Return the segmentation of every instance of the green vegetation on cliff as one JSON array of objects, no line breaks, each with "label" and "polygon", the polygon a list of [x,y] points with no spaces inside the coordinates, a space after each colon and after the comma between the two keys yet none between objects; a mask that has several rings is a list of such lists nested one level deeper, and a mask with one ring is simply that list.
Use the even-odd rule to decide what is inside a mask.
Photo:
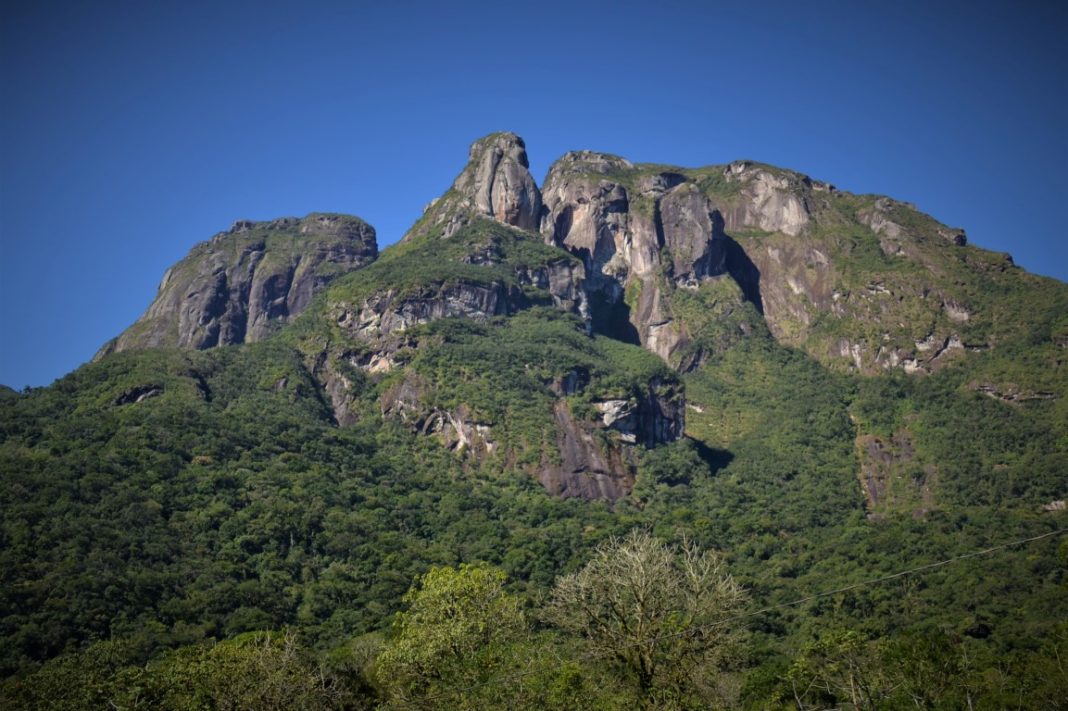
[{"label": "green vegetation on cliff", "polygon": [[[889,199],[838,193],[799,174],[749,162],[684,171],[585,153],[564,158],[586,181],[579,190],[559,171],[554,207],[560,225],[582,224],[575,253],[545,243],[545,237],[488,219],[491,213],[529,226],[541,199],[518,157],[519,137],[500,133],[406,240],[320,288],[300,316],[251,343],[202,351],[155,348],[112,353],[39,390],[0,393],[0,668],[6,678],[0,700],[12,708],[667,708],[1045,708],[1060,703],[1068,594],[1068,544],[1063,537],[1068,459],[1068,287],[1018,271],[1004,257],[963,245],[963,236]],[[670,354],[671,366],[641,346],[596,334],[583,284],[591,268],[608,266],[597,295],[646,318],[639,336]],[[669,254],[655,202],[681,180],[690,180],[677,207],[688,264]],[[290,258],[287,234],[252,226],[247,236]],[[730,240],[718,231],[725,214],[734,225]],[[1009,540],[1034,541],[973,556]],[[246,250],[244,231],[227,237]]]}]

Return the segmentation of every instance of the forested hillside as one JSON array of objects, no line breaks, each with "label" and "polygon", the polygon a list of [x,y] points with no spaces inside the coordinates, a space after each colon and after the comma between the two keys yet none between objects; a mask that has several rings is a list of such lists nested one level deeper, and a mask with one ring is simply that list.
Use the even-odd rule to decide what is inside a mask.
[{"label": "forested hillside", "polygon": [[46,388],[0,393],[0,631],[6,708],[984,708],[1063,708],[1068,656],[1068,285],[1027,274],[1002,256],[968,245],[964,234],[889,198],[852,195],[798,173],[744,161],[696,169],[641,164],[583,150],[557,160],[540,189],[528,172],[524,142],[512,133],[477,140],[465,170],[399,243],[378,253],[373,230],[359,219],[327,214],[238,225],[197,248],[164,283],[147,315],[87,364]]}]

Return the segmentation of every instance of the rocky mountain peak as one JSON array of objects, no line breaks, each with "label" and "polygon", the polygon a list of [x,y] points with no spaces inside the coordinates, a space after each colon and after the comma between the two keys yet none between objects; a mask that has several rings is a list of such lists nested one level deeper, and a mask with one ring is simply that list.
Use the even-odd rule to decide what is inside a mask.
[{"label": "rocky mountain peak", "polygon": [[[796,172],[750,161],[693,168],[641,163],[594,151],[571,151],[553,163],[540,190],[532,178],[524,140],[506,131],[475,140],[463,170],[403,239],[412,241],[377,258],[374,229],[356,217],[322,213],[257,222],[242,219],[198,247],[167,273],[147,313],[100,353],[165,345],[196,349],[260,340],[306,308],[312,297],[336,276],[376,262],[330,287],[319,310],[306,315],[305,365],[338,425],[354,424],[369,406],[437,438],[476,467],[496,456],[518,460],[554,495],[615,499],[630,491],[636,464],[635,444],[650,448],[680,439],[685,427],[684,381],[746,339],[772,338],[833,368],[873,374],[888,368],[926,374],[1005,342],[982,292],[987,281],[1013,278],[1007,258],[967,247],[965,234],[890,198],[846,193]],[[557,439],[517,439],[510,412],[475,403],[499,384],[487,375],[515,366],[504,382],[521,383],[542,409],[529,415]],[[450,394],[450,374],[431,363],[450,348],[454,364],[480,352],[496,354],[482,362],[484,392],[465,388],[469,402]],[[610,348],[655,362],[632,377],[596,367]],[[132,405],[160,393],[156,383],[119,394],[115,401]],[[505,363],[499,343],[525,338],[521,357]],[[1016,392],[1007,385],[977,381],[976,393]],[[389,372],[397,387],[369,389]],[[561,457],[537,450],[544,444]]]},{"label": "rocky mountain peak", "polygon": [[[724,177],[727,182],[739,185],[744,200],[725,215],[726,228],[730,230],[754,228],[768,232],[777,232],[792,236],[798,236],[810,222],[810,208],[806,196],[814,187],[813,182],[807,176],[746,161],[734,161],[724,169]],[[833,187],[820,182],[820,189],[830,191]]]},{"label": "rocky mountain peak", "polygon": [[541,229],[546,242],[566,249],[583,260],[595,330],[642,345],[673,364],[689,343],[685,325],[676,320],[669,303],[669,293],[677,287],[696,289],[702,282],[725,273],[726,245],[723,216],[696,184],[679,170],[634,164],[617,156],[586,151],[568,153],[552,165],[543,187],[544,208]]},{"label": "rocky mountain peak", "polygon": [[487,154],[492,154],[498,160],[506,156],[515,161],[525,168],[530,169],[524,140],[513,132],[505,131],[493,133],[475,140],[469,148],[469,163],[477,163],[483,160]]},{"label": "rocky mountain peak", "polygon": [[471,145],[468,163],[445,195],[429,205],[422,219],[404,236],[403,240],[429,235],[448,238],[470,221],[471,214],[491,217],[499,222],[526,230],[537,231],[542,209],[541,193],[531,174],[524,141],[516,134],[509,132],[499,132],[478,139]]},{"label": "rocky mountain peak", "polygon": [[137,322],[102,348],[96,358],[117,351],[158,347],[206,348],[259,340],[271,332],[276,324],[300,314],[315,295],[336,276],[368,264],[378,256],[375,228],[356,216],[328,213],[312,213],[302,218],[284,217],[268,221],[237,220],[229,229],[195,246],[183,260],[169,269],[163,277],[156,298]]},{"label": "rocky mountain peak", "polygon": [[570,151],[553,163],[550,169],[550,177],[553,173],[578,172],[606,174],[617,171],[630,170],[635,166],[629,161],[616,155],[586,150]]},{"label": "rocky mountain peak", "polygon": [[302,218],[292,217],[282,217],[267,221],[236,220],[227,232],[218,233],[212,240],[216,242],[224,241],[227,236],[257,231],[264,232],[296,232],[303,235],[347,238],[364,242],[370,237],[373,242],[375,237],[374,228],[358,217],[336,213],[312,213]]},{"label": "rocky mountain peak", "polygon": [[541,197],[539,189],[529,171],[529,164],[523,139],[513,133],[505,132],[491,135],[478,140],[471,146],[468,165],[454,183],[453,189],[473,200],[474,206],[478,213],[492,217],[500,222],[529,230],[537,230],[541,207]]}]

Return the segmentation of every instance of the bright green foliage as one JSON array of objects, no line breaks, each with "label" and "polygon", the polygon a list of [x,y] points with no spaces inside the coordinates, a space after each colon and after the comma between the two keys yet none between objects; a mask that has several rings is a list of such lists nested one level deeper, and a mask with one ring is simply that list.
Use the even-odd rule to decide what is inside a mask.
[{"label": "bright green foliage", "polygon": [[[323,652],[388,623],[412,581],[431,567],[484,559],[508,572],[515,594],[540,595],[562,571],[575,570],[598,543],[639,523],[666,540],[690,539],[729,552],[732,570],[759,605],[779,602],[1056,527],[1058,513],[1042,513],[1038,504],[1059,497],[1057,469],[1046,453],[1058,451],[1060,401],[1007,404],[968,390],[969,370],[948,369],[922,382],[934,389],[927,396],[906,379],[861,381],[861,387],[768,340],[748,339],[709,360],[705,367],[685,377],[689,402],[704,412],[687,411],[691,440],[644,452],[636,497],[616,505],[553,500],[528,475],[500,468],[490,476],[465,475],[460,462],[433,441],[373,417],[352,428],[337,428],[298,352],[272,342],[194,353],[161,350],[119,354],[76,371],[51,387],[7,398],[0,409],[4,546],[0,547],[5,667],[9,674],[97,639],[132,639],[137,664],[167,648],[259,629],[299,625],[308,644]],[[875,586],[754,619],[754,665],[772,661],[831,621],[873,637],[943,625],[962,632],[980,615],[997,629],[991,656],[1029,648],[1063,612],[1065,568],[1053,545],[1040,542],[1023,554],[962,563],[925,575],[919,583]],[[531,399],[544,396],[543,375],[579,364],[592,368],[590,388],[625,373],[644,378],[663,365],[633,346],[585,336],[572,318],[534,311],[498,324],[434,323],[427,336],[441,339],[441,353],[420,355],[411,366],[428,375],[441,367],[443,392],[454,398],[511,397],[502,363],[532,364]],[[868,521],[856,478],[854,413],[863,426],[889,433],[908,423],[921,451],[938,455],[944,501],[920,520],[906,512]],[[1030,491],[1017,510],[1005,494],[967,488],[976,471],[1004,487],[1006,471]],[[444,381],[447,370],[469,356],[480,364],[469,383]],[[122,394],[147,384],[162,387],[160,395],[119,406]]]},{"label": "bright green foliage", "polygon": [[[949,243],[936,222],[896,203],[886,215],[908,232],[909,255],[895,254],[855,216],[874,207],[875,197],[810,193],[813,220],[803,235],[732,234],[747,250],[820,251],[835,268],[804,256],[795,275],[839,292],[840,300],[779,323],[774,339],[757,309],[725,275],[688,290],[661,282],[665,303],[691,340],[674,371],[642,348],[587,333],[579,317],[558,312],[548,291],[522,283],[521,271],[576,261],[535,236],[478,218],[448,240],[417,238],[386,250],[376,264],[334,281],[306,313],[267,342],[200,353],[159,350],[119,353],[79,369],[51,386],[20,394],[0,387],[0,668],[10,677],[2,700],[13,708],[160,707],[355,707],[387,701],[449,708],[633,708],[637,702],[684,708],[737,700],[754,708],[853,704],[881,708],[1055,708],[1064,701],[1064,610],[1068,608],[1068,559],[1052,540],[837,594],[798,599],[1066,525],[1054,502],[1067,498],[1068,414],[1064,350],[1068,337],[1068,290],[1054,281],[1019,273],[1002,256]],[[645,656],[589,657],[591,630],[574,624],[554,633],[528,627],[520,611],[536,607],[555,583],[584,578],[588,591],[607,580],[602,543],[633,529],[726,552],[733,579],[748,590],[754,607],[777,606],[747,621],[751,651],[725,671],[700,639]],[[640,452],[634,494],[615,503],[554,500],[530,476],[531,467],[555,455],[554,385],[571,372],[586,384],[565,403],[584,425],[595,421],[597,399],[686,393],[686,439]],[[408,330],[390,373],[369,373],[344,360],[370,347],[340,327],[336,315],[373,294],[422,297],[459,282],[503,286],[515,299],[508,317],[442,320]],[[418,384],[425,409],[465,409],[501,446],[480,459],[455,455],[382,410],[385,393],[408,377]],[[849,374],[840,339],[907,349],[934,332],[963,341],[930,375]],[[340,428],[321,382],[321,358],[331,358],[350,383],[358,424]],[[714,166],[685,172],[724,210],[739,203],[739,185]],[[888,445],[879,498],[869,493],[865,441]],[[668,166],[643,165],[612,178],[630,185]],[[659,618],[674,635],[698,618],[678,612]],[[304,647],[286,638],[243,633],[298,627]],[[696,651],[699,664],[670,664],[671,655]],[[970,313],[951,319],[942,303],[953,301]],[[636,279],[623,297],[633,307],[642,288]],[[618,446],[613,433],[598,430],[598,446]],[[652,211],[650,198],[634,198],[633,211]],[[796,173],[776,171],[796,187],[805,183]],[[674,591],[688,589],[673,564]]]},{"label": "bright green foliage", "polygon": [[449,690],[471,686],[500,673],[505,660],[501,658],[501,650],[525,633],[526,623],[517,598],[504,592],[505,573],[484,566],[464,564],[458,569],[432,568],[404,598],[409,607],[408,611],[398,614],[395,621],[396,637],[378,658],[378,676],[394,696],[405,704],[419,702],[429,708],[436,707],[439,695],[446,694],[452,704],[463,702]]},{"label": "bright green foliage", "polygon": [[[502,283],[508,285],[519,285],[515,273],[515,268],[532,268],[557,263],[577,263],[577,259],[567,252],[544,244],[532,235],[485,218],[473,217],[470,223],[448,239],[425,238],[399,243],[384,251],[378,260],[357,272],[339,279],[327,290],[325,301],[330,303],[343,302],[356,303],[375,291],[391,289],[400,295],[412,295],[441,284],[461,282],[476,284]],[[476,254],[485,263],[470,263]],[[544,291],[539,297],[546,299]]]},{"label": "bright green foliage", "polygon": [[177,711],[255,711],[324,710],[338,707],[339,690],[337,681],[323,673],[291,632],[280,634],[248,634],[221,643],[190,646],[170,652],[145,667],[133,665],[128,643],[100,642],[81,653],[56,658],[22,682],[9,682],[3,694],[13,708],[56,711],[107,708]]},{"label": "bright green foliage", "polygon": [[702,359],[720,354],[749,336],[765,336],[766,326],[753,304],[744,300],[741,290],[735,281],[724,275],[702,282],[696,290],[667,287],[671,290],[670,301],[673,314],[685,324],[690,336],[690,341],[686,350],[678,356],[680,363],[698,362]]},{"label": "bright green foliage", "polygon": [[287,711],[293,709],[335,709],[339,693],[335,681],[325,675],[297,642],[292,632],[274,635],[249,634],[216,644],[187,647],[171,652],[147,667],[139,700],[144,708],[172,709],[176,711],[222,710],[241,711]]},{"label": "bright green foliage", "polygon": [[80,653],[60,656],[50,660],[32,674],[22,679],[9,679],[0,689],[0,702],[5,708],[22,711],[81,711],[85,709],[106,708],[119,701],[134,708],[143,682],[143,670],[130,664],[138,654],[134,644],[127,640],[98,642]]},{"label": "bright green foliage", "polygon": [[1034,652],[999,655],[988,645],[971,638],[950,636],[940,632],[904,634],[870,641],[854,631],[831,629],[803,648],[770,696],[752,705],[761,708],[889,710],[922,709],[1002,709],[1009,708],[1050,709],[1063,708],[1068,672],[1062,663],[1068,640],[1063,624]]},{"label": "bright green foliage", "polygon": [[802,708],[813,708],[836,703],[840,698],[853,709],[874,709],[881,705],[893,691],[892,682],[888,678],[875,652],[862,636],[853,631],[832,631],[804,649],[801,656],[791,667],[786,677],[790,692]]},{"label": "bright green foliage", "polygon": [[415,336],[429,340],[427,347],[420,348],[413,354],[409,367],[432,386],[426,405],[450,410],[465,404],[478,421],[494,427],[494,438],[517,451],[528,450],[535,464],[555,446],[552,407],[557,397],[550,389],[551,383],[570,372],[582,373],[589,385],[569,399],[573,409],[593,420],[595,416],[590,403],[596,399],[640,397],[647,393],[652,381],[675,386],[677,378],[658,357],[640,348],[599,336],[587,337],[578,318],[550,308],[534,308],[511,317],[483,324],[457,319],[440,320],[415,330]]},{"label": "bright green foliage", "polygon": [[395,635],[376,660],[374,673],[385,694],[385,708],[462,709],[611,709],[624,708],[625,697],[596,671],[582,670],[565,640],[531,632],[521,608],[521,599],[504,591],[505,575],[502,571],[480,564],[464,564],[457,568],[432,568],[403,598],[410,608],[396,616],[394,626]]},{"label": "bright green foliage", "polygon": [[[606,508],[551,500],[528,475],[502,475],[489,487],[460,475],[459,463],[434,441],[373,419],[354,428],[337,428],[297,354],[271,343],[197,353],[166,351],[123,353],[85,367],[52,387],[21,396],[0,411],[4,435],[0,448],[5,484],[0,493],[4,513],[2,549],[3,664],[7,673],[63,652],[68,644],[114,637],[136,637],[146,656],[156,647],[193,643],[205,637],[299,624],[310,639],[325,643],[386,625],[411,580],[433,564],[448,565],[467,558],[501,562],[527,584],[545,585],[583,546],[584,526],[616,526]],[[160,386],[162,393],[139,402],[114,404],[126,391],[148,384]]]}]

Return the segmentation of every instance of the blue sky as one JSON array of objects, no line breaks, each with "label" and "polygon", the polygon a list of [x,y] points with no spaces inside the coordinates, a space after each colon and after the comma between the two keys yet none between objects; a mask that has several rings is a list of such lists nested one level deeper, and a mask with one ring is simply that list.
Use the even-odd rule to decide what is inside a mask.
[{"label": "blue sky", "polygon": [[748,158],[792,168],[854,192],[882,193],[911,202],[949,225],[962,226],[976,245],[1009,252],[1028,270],[1068,280],[1068,241],[1062,218],[1068,198],[1068,4],[991,2],[577,2],[504,3],[370,2],[64,2],[26,0],[2,4],[0,28],[0,384],[42,386],[78,366],[145,310],[165,269],[193,246],[240,218],[263,219],[322,210],[358,214],[377,228],[381,246],[394,242],[461,169],[471,140],[495,130],[513,130],[525,138],[536,178],[567,149],[587,148],[617,153],[632,159],[695,166]]}]

